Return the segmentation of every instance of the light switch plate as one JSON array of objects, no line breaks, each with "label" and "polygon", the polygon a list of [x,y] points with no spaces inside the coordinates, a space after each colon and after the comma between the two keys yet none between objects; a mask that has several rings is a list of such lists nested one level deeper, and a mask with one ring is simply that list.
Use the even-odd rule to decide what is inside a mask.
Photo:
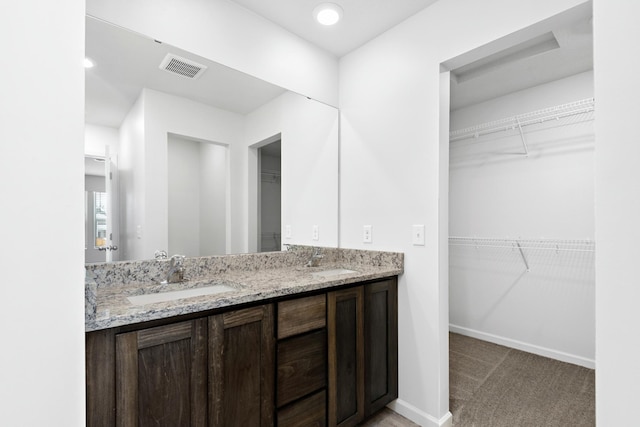
[{"label": "light switch plate", "polygon": [[413,225],[412,228],[412,244],[415,246],[424,246],[425,244],[425,226],[423,225]]},{"label": "light switch plate", "polygon": [[372,226],[370,225],[364,225],[363,228],[363,243],[372,243]]},{"label": "light switch plate", "polygon": [[319,226],[317,225],[313,225],[312,228],[312,240],[316,241],[319,240]]}]

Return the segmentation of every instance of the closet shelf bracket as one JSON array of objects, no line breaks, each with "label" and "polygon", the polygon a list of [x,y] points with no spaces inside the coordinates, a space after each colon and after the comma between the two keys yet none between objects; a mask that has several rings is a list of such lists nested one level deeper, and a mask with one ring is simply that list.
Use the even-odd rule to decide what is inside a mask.
[{"label": "closet shelf bracket", "polygon": [[521,256],[526,268],[526,271],[529,272],[530,270],[530,268],[527,259],[521,246],[519,241],[517,241],[515,242],[519,250]]},{"label": "closet shelf bracket", "polygon": [[522,154],[526,157],[529,157],[529,154],[525,136],[521,125],[520,119],[517,116],[515,117],[523,145],[524,153]]}]

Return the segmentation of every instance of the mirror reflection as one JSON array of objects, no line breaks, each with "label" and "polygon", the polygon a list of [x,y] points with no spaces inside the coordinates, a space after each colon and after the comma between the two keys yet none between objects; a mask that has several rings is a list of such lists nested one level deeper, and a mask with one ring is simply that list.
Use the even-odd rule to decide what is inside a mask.
[{"label": "mirror reflection", "polygon": [[151,259],[157,251],[195,256],[279,250],[287,243],[323,246],[338,246],[338,111],[334,108],[283,89],[177,48],[91,17],[86,18],[86,55],[96,65],[86,70],[85,152],[86,160],[86,262]]}]

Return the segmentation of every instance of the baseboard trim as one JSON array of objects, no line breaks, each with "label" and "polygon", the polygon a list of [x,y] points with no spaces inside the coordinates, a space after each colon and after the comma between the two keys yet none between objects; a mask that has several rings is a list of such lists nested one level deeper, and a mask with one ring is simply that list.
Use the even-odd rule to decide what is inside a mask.
[{"label": "baseboard trim", "polygon": [[443,418],[438,419],[415,407],[407,402],[400,399],[396,399],[387,406],[394,411],[423,427],[452,427],[452,415],[449,411]]},{"label": "baseboard trim", "polygon": [[468,328],[450,324],[448,329],[452,332],[478,339],[513,348],[527,352],[547,357],[561,361],[581,366],[592,369],[595,369],[596,364],[594,360],[571,354],[515,340],[483,332]]}]

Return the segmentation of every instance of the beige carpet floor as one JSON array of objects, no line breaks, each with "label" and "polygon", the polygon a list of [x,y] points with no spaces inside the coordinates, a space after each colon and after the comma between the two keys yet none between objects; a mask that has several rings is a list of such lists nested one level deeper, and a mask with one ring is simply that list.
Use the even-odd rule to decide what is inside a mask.
[{"label": "beige carpet floor", "polygon": [[513,427],[520,426],[543,427],[578,427],[595,426],[595,371],[590,369],[456,334],[450,333],[450,409],[453,415],[453,426],[458,427]]}]

